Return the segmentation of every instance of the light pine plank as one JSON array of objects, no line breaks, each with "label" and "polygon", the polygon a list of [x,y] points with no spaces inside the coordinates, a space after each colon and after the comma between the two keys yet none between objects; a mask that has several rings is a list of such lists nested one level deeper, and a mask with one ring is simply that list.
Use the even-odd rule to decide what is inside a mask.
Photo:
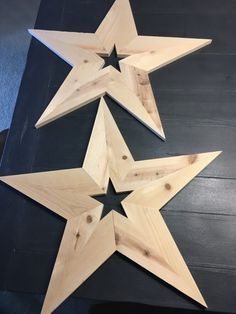
[{"label": "light pine plank", "polygon": [[90,33],[81,33],[69,32],[55,31],[35,29],[30,29],[29,33],[45,45],[65,61],[71,65],[81,65],[85,63],[102,62],[104,61],[97,55],[106,55],[106,50],[103,46],[96,34]]},{"label": "light pine plank", "polygon": [[125,50],[128,57],[119,62],[124,63],[134,66],[149,73],[154,71],[195,51],[198,50],[211,43],[210,39],[179,38],[164,37],[144,36],[138,36],[125,48],[123,53],[119,52],[120,55],[124,55]]},{"label": "light pine plank", "polygon": [[93,195],[102,194],[103,192],[99,186],[94,181],[82,168],[76,168],[78,169],[61,170],[19,175],[0,177],[0,180],[34,200],[48,208],[59,215],[67,219],[77,216],[82,213],[96,207],[101,203],[87,195]]},{"label": "light pine plank", "polygon": [[[142,102],[130,88],[125,84],[125,80],[122,74],[111,66],[109,66],[99,71],[94,72],[92,76],[90,71],[91,67],[84,66],[83,68],[79,67],[73,69],[58,92],[52,100],[36,124],[36,127],[40,127],[53,121],[65,115],[86,105],[92,101],[100,98],[107,94],[115,100],[116,102],[147,127],[156,134],[162,137],[163,131],[153,120],[151,114],[146,109]],[[85,72],[85,75],[80,79],[76,78]],[[86,72],[88,68],[88,74]]]},{"label": "light pine plank", "polygon": [[[207,154],[212,157],[212,161],[220,152],[211,152],[213,153],[199,154],[185,155],[147,160],[134,161],[131,168],[127,172],[125,177],[123,177],[123,180],[114,180],[113,184],[115,185],[117,191],[122,192],[129,190],[135,190],[139,188],[144,187],[153,182],[161,182],[160,178],[163,178],[163,185],[165,184],[165,180],[167,181],[170,175],[182,170],[186,169],[186,171],[193,169],[190,166],[200,160],[198,159],[202,157],[207,157]],[[206,166],[210,161],[206,158]],[[189,177],[191,177],[191,173],[189,173]],[[198,169],[201,171],[201,168]]]},{"label": "light pine plank", "polygon": [[[99,267],[114,253],[116,249],[114,235],[113,217],[111,213],[105,217],[98,223],[99,211],[94,215],[89,215],[72,219],[68,221],[65,230],[58,254],[45,299],[41,314],[48,314],[52,312],[72,293]],[[84,243],[80,243],[80,237],[78,238],[79,231],[82,226],[86,240],[86,246]],[[94,221],[90,219],[96,216],[96,220]]]},{"label": "light pine plank", "polygon": [[131,40],[137,36],[137,32],[130,4],[128,0],[116,0],[109,11],[98,28],[95,33],[105,47],[108,55],[110,54],[115,45],[117,50],[129,43]]},{"label": "light pine plank", "polygon": [[200,172],[222,152],[214,152],[208,153],[196,154],[189,165],[179,170],[158,179],[152,182],[147,186],[142,188],[138,188],[129,195],[126,199],[129,203],[137,203],[143,206],[148,206],[149,208],[153,208],[160,209],[170,200],[187,184]]},{"label": "light pine plank", "polygon": [[119,62],[120,68],[123,75],[128,85],[131,89],[138,97],[151,118],[154,122],[158,130],[158,135],[163,139],[165,139],[165,135],[163,129],[161,121],[152,89],[148,74],[146,71],[139,70],[138,68],[129,65],[123,62]]},{"label": "light pine plank", "polygon": [[[105,62],[92,62],[94,63],[85,64],[77,66],[74,66],[68,75],[47,107],[34,127],[39,128],[53,120],[53,114],[57,109],[57,107],[68,99],[80,86],[84,81],[88,80],[93,73],[97,70],[101,69],[104,63]],[[49,117],[52,115],[52,118]]]},{"label": "light pine plank", "polygon": [[107,138],[106,136],[107,132],[105,122],[104,124],[105,119],[104,108],[104,101],[105,100],[101,99],[100,103],[94,124],[89,143],[87,149],[82,168],[90,175],[103,191],[105,193],[107,189],[108,185],[109,177],[109,171],[107,142]]},{"label": "light pine plank", "polygon": [[103,101],[102,106],[104,113],[104,122],[106,129],[107,153],[107,155],[111,180],[113,181],[113,178],[116,178],[116,180],[122,180],[126,175],[132,165],[134,161],[133,157],[122,136],[105,102]]},{"label": "light pine plank", "polygon": [[[58,90],[59,95],[56,94],[52,100],[49,104],[37,123],[36,122],[36,127],[40,127],[53,121],[73,111],[78,109],[95,100],[105,95],[107,82],[110,80],[109,69],[108,67],[100,71],[96,71],[91,74],[90,67],[85,66],[82,70],[83,72],[81,73],[81,67],[73,68],[69,75],[65,80],[63,84],[64,84],[65,88]],[[73,78],[76,77],[74,82],[71,78]],[[81,77],[78,81],[77,77]]]},{"label": "light pine plank", "polygon": [[117,250],[134,261],[135,262],[180,291],[206,307],[206,304],[198,288],[173,239],[163,219],[157,210],[139,206],[139,204],[136,205],[125,203],[124,207],[129,219],[123,217],[117,213],[114,213],[114,223],[116,238]]}]

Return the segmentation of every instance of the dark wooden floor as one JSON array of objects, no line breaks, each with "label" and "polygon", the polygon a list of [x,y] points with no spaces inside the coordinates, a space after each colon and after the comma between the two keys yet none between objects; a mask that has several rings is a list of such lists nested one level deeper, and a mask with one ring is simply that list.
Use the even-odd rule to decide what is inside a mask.
[{"label": "dark wooden floor", "polygon": [[[163,143],[111,100],[107,100],[116,121],[136,160],[141,159],[217,150],[223,150],[223,154],[162,209],[162,214],[209,306],[208,312],[236,313],[236,168],[235,164],[236,148],[236,107],[235,103],[236,89],[236,2],[232,0],[167,0],[148,0],[144,4],[143,0],[131,0],[134,15],[139,33],[145,35],[175,36],[213,38],[213,44],[152,74],[151,80],[167,137],[167,142]],[[26,68],[11,127],[1,165],[1,175],[68,168],[81,166],[96,112],[97,101],[39,130],[34,129],[35,123],[70,70],[69,66],[38,42],[32,40]],[[0,261],[0,290],[38,294],[45,293],[59,245],[65,222],[41,206],[0,183],[1,212],[0,223],[0,244],[2,257]],[[197,305],[121,256],[117,254],[110,259],[76,291],[75,296],[111,301],[136,302],[168,308],[186,310],[203,311]],[[91,32],[95,30],[108,10],[113,1],[77,0],[43,0],[37,21],[37,28]],[[66,305],[62,305],[57,313],[66,313]],[[73,306],[69,313],[78,313],[77,307]],[[112,194],[112,204],[120,202]],[[40,309],[40,297],[35,310]],[[150,308],[151,314],[158,309]],[[148,313],[147,307],[143,312]]]}]

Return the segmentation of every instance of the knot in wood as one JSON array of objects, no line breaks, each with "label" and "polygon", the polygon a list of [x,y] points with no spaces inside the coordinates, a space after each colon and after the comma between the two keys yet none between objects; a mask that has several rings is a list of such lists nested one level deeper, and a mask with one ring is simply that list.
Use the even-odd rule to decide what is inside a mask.
[{"label": "knot in wood", "polygon": [[171,185],[168,183],[165,184],[165,189],[167,190],[171,190]]},{"label": "knot in wood", "polygon": [[188,157],[188,159],[190,164],[193,164],[197,159],[197,155],[195,154],[191,155]]},{"label": "knot in wood", "polygon": [[90,215],[88,215],[86,219],[87,221],[87,223],[91,223],[93,220],[92,216]]},{"label": "knot in wood", "polygon": [[120,238],[119,234],[115,233],[115,241],[116,245],[119,244]]},{"label": "knot in wood", "polygon": [[144,256],[149,257],[151,256],[149,255],[151,255],[149,250],[145,249],[143,252]]}]

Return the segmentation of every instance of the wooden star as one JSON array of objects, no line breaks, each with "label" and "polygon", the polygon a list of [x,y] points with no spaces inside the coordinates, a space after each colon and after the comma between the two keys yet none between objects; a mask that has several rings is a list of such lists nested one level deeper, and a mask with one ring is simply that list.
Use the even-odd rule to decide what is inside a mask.
[{"label": "wooden star", "polygon": [[[204,306],[207,306],[171,235],[159,211],[165,204],[214,159],[221,153],[215,152],[148,160],[134,161],[132,156],[104,100],[101,100],[82,168],[0,177],[2,181],[48,208],[59,215],[65,218],[67,222],[41,313],[51,313],[99,267],[116,251],[118,251],[166,282]],[[103,205],[90,196],[105,194],[110,177],[116,192],[127,191],[134,191],[121,202],[127,216],[126,218],[113,210],[101,220]]]},{"label": "wooden star", "polygon": [[[115,46],[118,57],[127,57],[119,62],[120,68],[123,78],[123,84],[114,86],[115,100],[141,122],[157,135],[164,140],[165,136],[158,111],[149,78],[149,73],[211,43],[209,39],[178,38],[174,37],[144,36],[138,35],[129,1],[130,0],[116,0],[96,31],[95,33],[84,33],[66,32],[42,30],[29,30],[32,35],[43,43],[71,65],[76,66],[87,65],[80,73],[80,67],[76,67],[63,84],[67,88],[62,88],[54,98],[36,125],[36,127],[42,126],[76,109],[101,96],[106,92],[110,95],[104,85],[104,80],[102,85],[103,89],[98,91],[97,87],[93,84],[105,73],[99,70],[104,66],[104,60],[99,56],[109,56]],[[75,93],[75,89],[79,89],[80,84],[82,84],[82,93],[87,90],[87,94],[86,101],[79,93]],[[80,83],[76,84],[71,77],[75,77]],[[129,108],[127,101],[132,101],[132,108]],[[85,80],[79,78],[86,76]]]}]

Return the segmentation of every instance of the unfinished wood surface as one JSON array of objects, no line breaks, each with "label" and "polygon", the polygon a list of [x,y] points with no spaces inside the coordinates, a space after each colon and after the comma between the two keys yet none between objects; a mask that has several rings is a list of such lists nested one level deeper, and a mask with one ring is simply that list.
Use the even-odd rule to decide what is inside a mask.
[{"label": "unfinished wood surface", "polygon": [[[86,216],[68,220],[65,229],[58,254],[52,274],[41,314],[47,314],[52,313],[59,305],[99,267],[116,251],[113,222],[113,218],[111,213],[98,222],[97,217],[94,223],[94,215],[91,216],[89,212]],[[83,237],[86,237],[86,243],[82,246],[80,242]]]},{"label": "unfinished wood surface", "polygon": [[82,213],[93,208],[99,207],[101,203],[87,195],[103,194],[103,191],[87,173],[84,169],[80,168],[73,169],[34,173],[1,177],[2,181],[10,185],[14,188],[48,208],[64,218],[67,219],[77,216]]},{"label": "unfinished wood surface", "polygon": [[[207,307],[205,302],[198,288],[173,239],[160,213],[156,210],[145,207],[141,207],[138,203],[137,206],[133,206],[131,210],[128,205],[126,205],[125,209],[128,219],[115,212],[114,213],[114,226],[116,238],[116,243],[118,251],[163,280],[172,286],[181,291],[194,300]],[[129,215],[130,211],[133,213]]]},{"label": "unfinished wood surface", "polygon": [[72,66],[76,65],[80,65],[84,63],[97,62],[101,62],[102,58],[98,56],[98,54],[102,55],[106,54],[105,48],[103,46],[96,35],[91,33],[84,33],[66,32],[30,29],[29,33],[44,44],[61,58]]},{"label": "unfinished wood surface", "polygon": [[127,85],[123,75],[111,66],[109,66],[103,69],[95,71],[92,76],[90,70],[92,66],[88,65],[89,74],[86,74],[86,66],[73,68],[63,84],[42,115],[36,124],[37,129],[38,128],[83,106],[107,94],[111,97],[121,106],[147,127],[162,138],[164,138],[162,127],[157,110],[150,111],[146,109],[148,101],[143,106],[143,103],[134,91],[132,93],[131,87]]},{"label": "unfinished wood surface", "polygon": [[165,139],[165,136],[161,121],[157,107],[151,84],[150,82],[148,73],[124,62],[119,62],[120,69],[129,88],[138,96],[142,103],[144,107],[152,119],[159,130],[159,134],[158,134],[160,138]]},{"label": "unfinished wood surface", "polygon": [[111,8],[99,26],[95,33],[96,35],[103,44],[106,50],[108,55],[112,52],[112,50],[116,45],[116,48],[119,52],[119,49],[127,45],[131,41],[138,36],[130,4],[128,0],[119,0],[115,1]]},{"label": "unfinished wood surface", "polygon": [[[189,54],[209,44],[213,41],[209,39],[187,38],[170,37],[150,36],[137,36],[124,47],[119,52],[119,57],[136,56],[135,61],[133,65],[137,65],[139,67],[138,61],[136,61],[140,56],[140,64],[142,64],[142,56],[145,52],[156,64],[154,68],[157,69],[176,60]],[[126,58],[122,60],[125,60],[131,62],[132,58]]]},{"label": "unfinished wood surface", "polygon": [[[82,66],[83,68],[81,73],[79,69],[70,74],[37,123],[35,127],[40,127],[100,97],[107,93],[145,125],[162,139],[166,140],[149,79],[148,74],[153,71],[209,44],[212,40],[206,39],[181,38],[150,36],[139,36],[137,32],[129,0],[116,0],[107,14],[97,29],[95,33],[82,33],[66,32],[43,30],[29,30],[32,35],[61,57],[72,66]],[[115,46],[118,57],[127,57],[119,62],[122,73],[125,79],[126,84],[110,83],[105,84],[103,74],[99,72],[99,79],[97,70],[101,69],[104,63],[100,56],[109,56]],[[87,81],[84,86],[79,77],[84,79],[89,78],[90,82]],[[78,79],[70,81],[74,74]],[[133,91],[134,95],[129,92],[127,86]],[[88,67],[83,67],[85,63]],[[86,75],[86,68],[88,72]]]},{"label": "unfinished wood surface", "polygon": [[122,57],[149,51],[157,50],[160,54],[160,59],[159,63],[161,64],[163,54],[167,54],[167,58],[171,62],[185,55],[203,47],[211,43],[210,39],[203,39],[170,37],[150,36],[143,36],[138,34],[135,24],[134,19],[129,0],[116,0],[97,29],[95,33],[84,33],[66,32],[32,29],[29,30],[30,34],[36,38],[72,65],[76,65],[81,63],[81,58],[77,55],[77,61],[75,55],[79,53],[79,48],[85,49],[101,56],[108,56],[115,46],[118,56]]},{"label": "unfinished wood surface", "polygon": [[[101,100],[82,168],[0,177],[2,181],[68,220],[50,281],[43,308],[42,313],[50,313],[54,310],[99,267],[117,250],[172,286],[204,306],[207,306],[180,253],[159,211],[163,205],[167,202],[215,158],[221,153],[216,152],[138,161],[134,160],[104,100]],[[90,196],[105,194],[107,190],[109,178],[112,182],[116,191],[133,191],[121,202],[128,218],[112,211],[100,221],[103,205]]]}]

